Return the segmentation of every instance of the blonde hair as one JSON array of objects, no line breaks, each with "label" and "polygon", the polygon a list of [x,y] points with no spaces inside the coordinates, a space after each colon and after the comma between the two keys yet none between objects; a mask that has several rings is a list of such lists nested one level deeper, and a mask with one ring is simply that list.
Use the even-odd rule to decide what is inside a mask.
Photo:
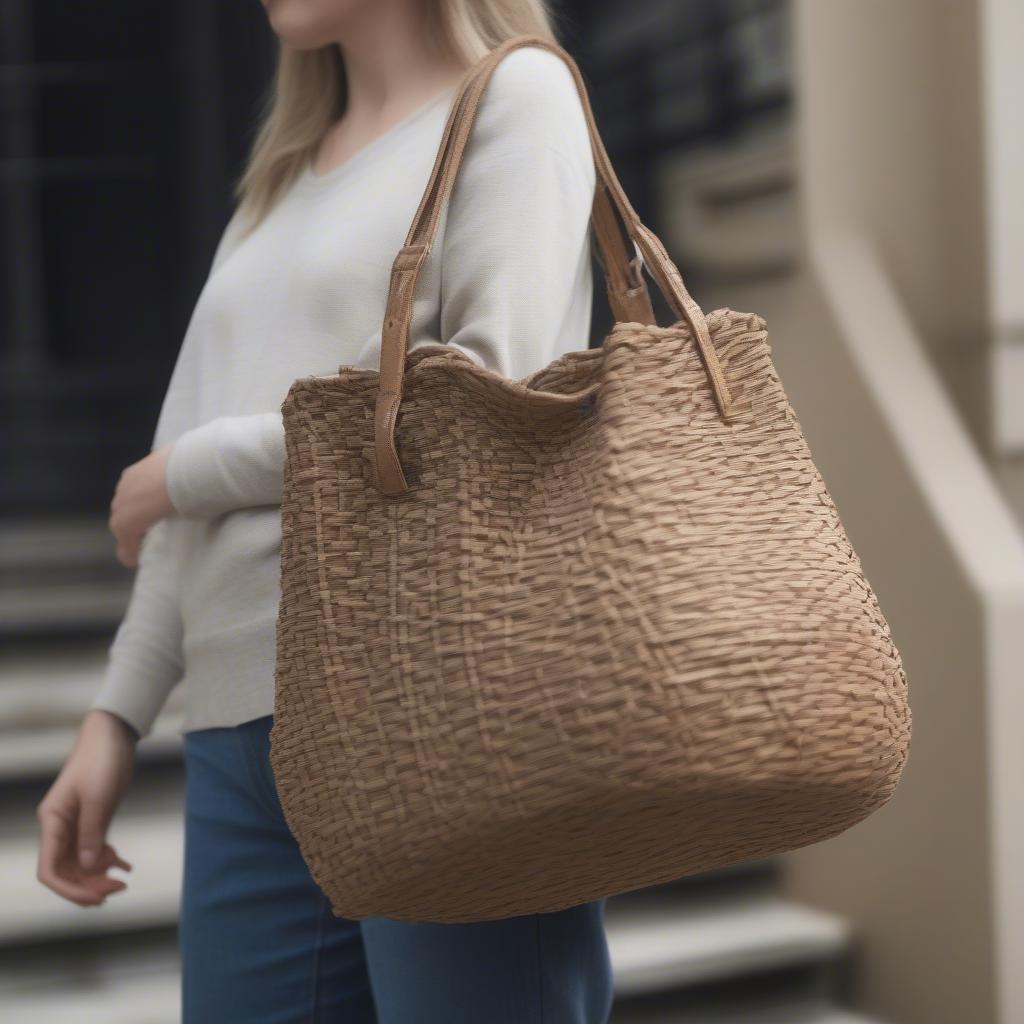
[{"label": "blonde hair", "polygon": [[[233,192],[248,221],[244,230],[251,231],[271,209],[316,152],[329,127],[345,111],[346,97],[344,62],[338,45],[332,44],[313,50],[295,50],[279,41],[276,71],[265,98],[253,144],[244,170],[233,186]],[[550,5],[553,0],[423,0],[428,44],[435,52],[450,55],[468,67],[508,37],[529,33],[555,39],[556,16]]]}]

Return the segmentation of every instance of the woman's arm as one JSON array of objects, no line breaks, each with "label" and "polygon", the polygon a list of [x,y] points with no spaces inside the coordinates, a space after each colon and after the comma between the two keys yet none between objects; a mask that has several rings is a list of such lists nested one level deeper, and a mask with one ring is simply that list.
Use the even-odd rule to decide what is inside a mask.
[{"label": "woman's arm", "polygon": [[[113,713],[135,733],[136,740],[148,734],[156,717],[183,672],[183,625],[180,609],[179,581],[181,522],[174,516],[159,518],[145,529],[139,542],[135,576],[127,609],[108,649],[108,661],[101,687],[89,706]],[[196,370],[185,345],[176,360],[160,412],[151,449],[151,455],[182,430],[192,414],[188,379]],[[211,261],[210,277],[224,263],[242,240],[243,215],[237,206],[223,231]]]},{"label": "woman's arm", "polygon": [[112,712],[133,728],[139,739],[148,734],[156,717],[183,671],[182,647],[183,631],[178,598],[178,580],[177,521],[165,518],[153,525],[142,538],[137,569],[127,610],[108,649],[108,662],[102,685],[89,706]]},{"label": "woman's arm", "polygon": [[166,486],[172,505],[180,515],[195,518],[210,518],[238,508],[277,504],[282,500],[284,462],[284,431],[281,412],[276,412],[241,416],[222,416],[185,432],[173,443],[166,469]]},{"label": "woman's arm", "polygon": [[[537,370],[565,351],[587,348],[589,337],[566,336],[566,323],[589,323],[592,280],[588,231],[596,179],[592,150],[582,103],[569,68],[555,53],[535,47],[521,47],[504,56],[487,84],[449,200],[442,251],[441,339],[464,350],[481,364],[515,380]],[[573,301],[586,303],[586,315],[570,316]]]}]

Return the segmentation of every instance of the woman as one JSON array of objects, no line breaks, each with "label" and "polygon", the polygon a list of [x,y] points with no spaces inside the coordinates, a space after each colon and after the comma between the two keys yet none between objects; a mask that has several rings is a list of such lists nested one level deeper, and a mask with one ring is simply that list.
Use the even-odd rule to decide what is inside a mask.
[{"label": "woman", "polygon": [[[161,410],[151,454],[123,472],[112,501],[110,523],[121,562],[138,569],[129,607],[110,647],[107,672],[65,765],[39,808],[39,880],[74,903],[90,907],[127,888],[107,870],[131,867],[106,840],[107,827],[133,774],[134,751],[177,681],[184,684],[185,859],[179,928],[184,1022],[329,1021],[444,1022],[600,1022],[611,1010],[611,976],[600,901],[554,913],[467,924],[406,923],[380,918],[352,921],[333,917],[284,821],[268,759],[278,598],[283,435],[279,404],[296,376],[333,374],[341,364],[377,367],[389,272],[426,185],[458,81],[465,69],[508,36],[529,32],[555,37],[540,0],[263,0],[280,45],[275,82],[237,197],[190,322]],[[489,82],[463,163],[417,289],[410,346],[442,340],[508,377],[521,378],[566,351],[587,346],[591,304],[589,218],[596,175],[582,106],[569,70],[555,54],[525,46],[505,56]]]}]

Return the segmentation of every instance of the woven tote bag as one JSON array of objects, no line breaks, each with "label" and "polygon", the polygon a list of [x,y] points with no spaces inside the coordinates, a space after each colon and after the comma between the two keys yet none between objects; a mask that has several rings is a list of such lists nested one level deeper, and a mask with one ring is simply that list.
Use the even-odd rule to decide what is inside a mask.
[{"label": "woven tote bag", "polygon": [[[657,237],[639,221],[617,179],[598,133],[582,76],[568,52],[544,36],[522,35],[506,40],[467,71],[456,92],[430,180],[391,273],[379,370],[341,365],[336,375],[295,379],[282,405],[286,442],[275,698],[270,757],[286,820],[335,915],[458,923],[555,910],[825,840],[860,822],[891,798],[908,755],[911,723],[906,676],[888,627],[775,371],[763,318],[722,308],[704,315]],[[413,296],[490,75],[504,55],[522,45],[545,47],[562,57],[574,76],[589,124],[597,176],[591,224],[615,322],[600,347],[573,350],[519,381],[507,379],[440,341],[407,348]],[[642,270],[646,268],[678,318],[668,326],[656,323]]]}]

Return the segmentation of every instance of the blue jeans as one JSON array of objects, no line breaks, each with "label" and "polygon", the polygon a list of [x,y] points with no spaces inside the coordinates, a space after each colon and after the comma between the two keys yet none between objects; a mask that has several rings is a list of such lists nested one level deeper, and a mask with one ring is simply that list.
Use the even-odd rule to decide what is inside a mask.
[{"label": "blue jeans", "polygon": [[314,882],[283,816],[269,760],[270,714],[236,726],[196,729],[183,734],[186,777],[184,866],[178,937],[182,969],[182,1024],[572,1024],[606,1024],[612,1005],[612,973],[604,929],[605,899],[555,912],[468,923],[401,922],[376,916],[357,921],[333,916],[326,896]]}]

